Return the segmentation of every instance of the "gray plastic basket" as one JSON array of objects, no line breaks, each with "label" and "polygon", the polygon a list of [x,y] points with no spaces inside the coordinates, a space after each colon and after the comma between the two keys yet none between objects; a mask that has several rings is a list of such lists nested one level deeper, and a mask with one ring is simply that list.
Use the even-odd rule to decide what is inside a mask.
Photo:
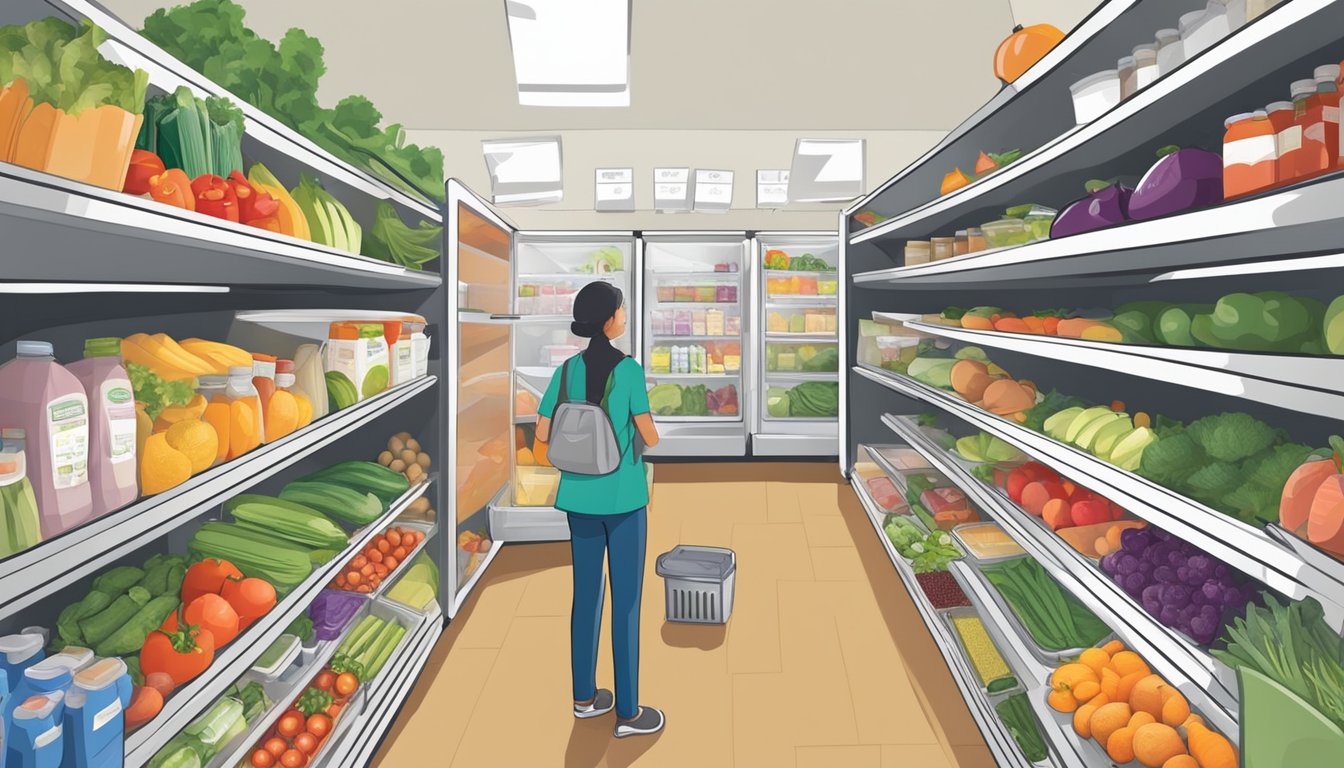
[{"label": "gray plastic basket", "polygon": [[712,547],[679,545],[672,550],[659,556],[656,562],[656,573],[665,579],[666,603],[666,620],[672,622],[707,624],[725,624],[732,613],[735,578],[735,554],[731,549]]}]

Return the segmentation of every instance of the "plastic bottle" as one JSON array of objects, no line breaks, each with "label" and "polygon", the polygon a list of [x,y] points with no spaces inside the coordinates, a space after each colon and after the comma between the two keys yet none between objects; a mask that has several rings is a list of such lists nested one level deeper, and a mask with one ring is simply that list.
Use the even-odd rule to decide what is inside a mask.
[{"label": "plastic bottle", "polygon": [[1327,171],[1335,169],[1339,165],[1340,145],[1340,88],[1341,68],[1338,64],[1318,66],[1314,71],[1314,77],[1317,84],[1317,91],[1321,104],[1322,123],[1324,130],[1324,149],[1323,164]]},{"label": "plastic bottle", "polygon": [[26,475],[25,446],[26,442],[24,430],[15,428],[0,428],[0,557],[6,557],[35,545],[41,541],[40,518],[32,486]]},{"label": "plastic bottle", "polygon": [[0,637],[0,671],[4,672],[9,683],[9,691],[15,691],[23,679],[25,671],[30,667],[44,660],[43,641],[40,636],[31,634],[14,634]]},{"label": "plastic bottle", "polygon": [[[275,378],[277,357],[258,353],[253,353],[253,372],[252,383],[257,393],[263,414],[263,423],[265,419],[265,413],[269,407],[271,398],[277,389]],[[261,439],[263,443],[270,442],[271,438],[264,432]]]},{"label": "plastic bottle", "polygon": [[64,693],[54,692],[26,698],[14,711],[12,729],[6,751],[7,755],[6,768],[59,768],[63,752],[63,731],[60,721]]},{"label": "plastic bottle", "polygon": [[1158,77],[1166,76],[1180,66],[1185,60],[1184,46],[1179,30],[1169,28],[1156,31]]},{"label": "plastic bottle", "polygon": [[228,376],[211,374],[198,376],[196,393],[205,399],[207,404],[202,417],[216,432],[218,445],[216,458],[212,466],[218,465],[229,459],[231,427],[230,429],[231,413],[230,404],[226,392],[229,380]]},{"label": "plastic bottle", "polygon": [[18,357],[0,367],[0,424],[23,429],[26,436],[26,463],[40,514],[43,539],[50,538],[91,519],[93,504],[88,474],[89,414],[88,398],[79,380],[54,360],[52,346],[49,342],[21,340],[17,345]]},{"label": "plastic bottle", "polygon": [[1291,170],[1287,166],[1284,157],[1290,144],[1294,141],[1300,142],[1300,138],[1294,138],[1296,129],[1295,122],[1295,110],[1292,101],[1282,101],[1269,104],[1265,109],[1269,121],[1275,132],[1276,146],[1275,179],[1276,187],[1292,180]]},{"label": "plastic bottle", "polygon": [[1334,167],[1334,162],[1327,163],[1327,154],[1334,154],[1327,151],[1324,120],[1324,104],[1315,79],[1305,79],[1293,82],[1291,87],[1295,114],[1293,129],[1287,133],[1286,145],[1281,147],[1280,164],[1281,170],[1286,168],[1294,181],[1312,177]]},{"label": "plastic bottle", "polygon": [[264,424],[261,400],[253,383],[253,368],[244,366],[230,367],[228,380],[225,390],[225,396],[228,400],[230,409],[229,422],[229,458],[234,459],[258,447],[261,443],[264,434]]},{"label": "plastic bottle", "polygon": [[307,414],[300,408],[299,401],[301,394],[297,396],[292,391],[295,381],[293,360],[276,360],[276,372],[273,382],[276,389],[264,406],[263,420],[266,428],[266,442],[272,442],[290,434],[301,426],[300,422],[306,414],[310,420],[311,407],[307,408]]},{"label": "plastic bottle", "polygon": [[89,481],[93,505],[92,516],[97,517],[120,508],[133,501],[138,495],[135,400],[132,387],[120,357],[121,339],[112,337],[85,340],[83,359],[66,367],[82,383],[89,402]]},{"label": "plastic bottle", "polygon": [[1227,128],[1223,142],[1223,170],[1224,198],[1229,199],[1254,193],[1273,187],[1276,182],[1276,166],[1277,154],[1276,133],[1265,112],[1258,111],[1251,113],[1244,113],[1228,118],[1225,124]]},{"label": "plastic bottle", "polygon": [[61,768],[116,768],[124,763],[124,708],[129,703],[131,683],[126,664],[119,658],[102,659],[75,674],[71,691],[66,695],[62,722],[64,734],[64,753]]}]

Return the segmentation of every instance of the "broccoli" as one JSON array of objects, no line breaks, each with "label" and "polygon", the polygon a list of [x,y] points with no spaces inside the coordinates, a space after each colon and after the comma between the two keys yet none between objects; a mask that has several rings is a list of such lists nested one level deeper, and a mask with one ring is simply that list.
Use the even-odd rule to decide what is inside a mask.
[{"label": "broccoli", "polygon": [[1208,459],[1204,452],[1188,433],[1177,433],[1162,438],[1146,447],[1142,456],[1139,471],[1140,475],[1161,485],[1173,488],[1183,487],[1186,479],[1207,463]]}]

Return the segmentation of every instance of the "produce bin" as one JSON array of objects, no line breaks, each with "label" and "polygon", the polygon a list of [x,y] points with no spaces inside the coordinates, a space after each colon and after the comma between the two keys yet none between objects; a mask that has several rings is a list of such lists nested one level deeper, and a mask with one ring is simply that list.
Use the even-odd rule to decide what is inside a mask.
[{"label": "produce bin", "polygon": [[735,554],[731,549],[688,545],[679,545],[672,550],[659,556],[656,562],[656,573],[665,579],[666,599],[666,620],[672,622],[710,624],[725,624],[732,614],[735,582]]},{"label": "produce bin", "polygon": [[[988,624],[974,608],[951,608],[941,612],[950,635],[954,638],[963,657],[982,693],[990,695],[989,686],[1009,678],[1014,681],[1012,685],[1002,688],[996,687],[992,694],[1008,694],[1023,691],[1022,684],[1017,678],[1004,653],[993,640]],[[987,640],[1001,661],[1006,672],[987,681],[982,679],[981,673],[976,664],[976,660],[957,627],[956,623],[957,619],[977,619],[984,628]]]}]

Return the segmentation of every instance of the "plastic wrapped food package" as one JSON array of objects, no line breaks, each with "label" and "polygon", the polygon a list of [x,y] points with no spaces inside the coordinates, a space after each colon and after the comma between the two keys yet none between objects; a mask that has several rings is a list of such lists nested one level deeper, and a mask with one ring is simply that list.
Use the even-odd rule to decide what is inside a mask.
[{"label": "plastic wrapped food package", "polygon": [[898,471],[926,471],[932,469],[932,465],[925,459],[923,455],[911,448],[905,447],[888,447],[879,449],[878,453]]},{"label": "plastic wrapped food package", "polygon": [[958,526],[952,530],[952,534],[967,552],[980,562],[1025,554],[1024,549],[995,523],[984,522]]},{"label": "plastic wrapped food package", "polygon": [[979,617],[966,615],[952,617],[953,625],[982,686],[986,686],[991,682],[1011,675],[1011,671],[993,642]]}]

